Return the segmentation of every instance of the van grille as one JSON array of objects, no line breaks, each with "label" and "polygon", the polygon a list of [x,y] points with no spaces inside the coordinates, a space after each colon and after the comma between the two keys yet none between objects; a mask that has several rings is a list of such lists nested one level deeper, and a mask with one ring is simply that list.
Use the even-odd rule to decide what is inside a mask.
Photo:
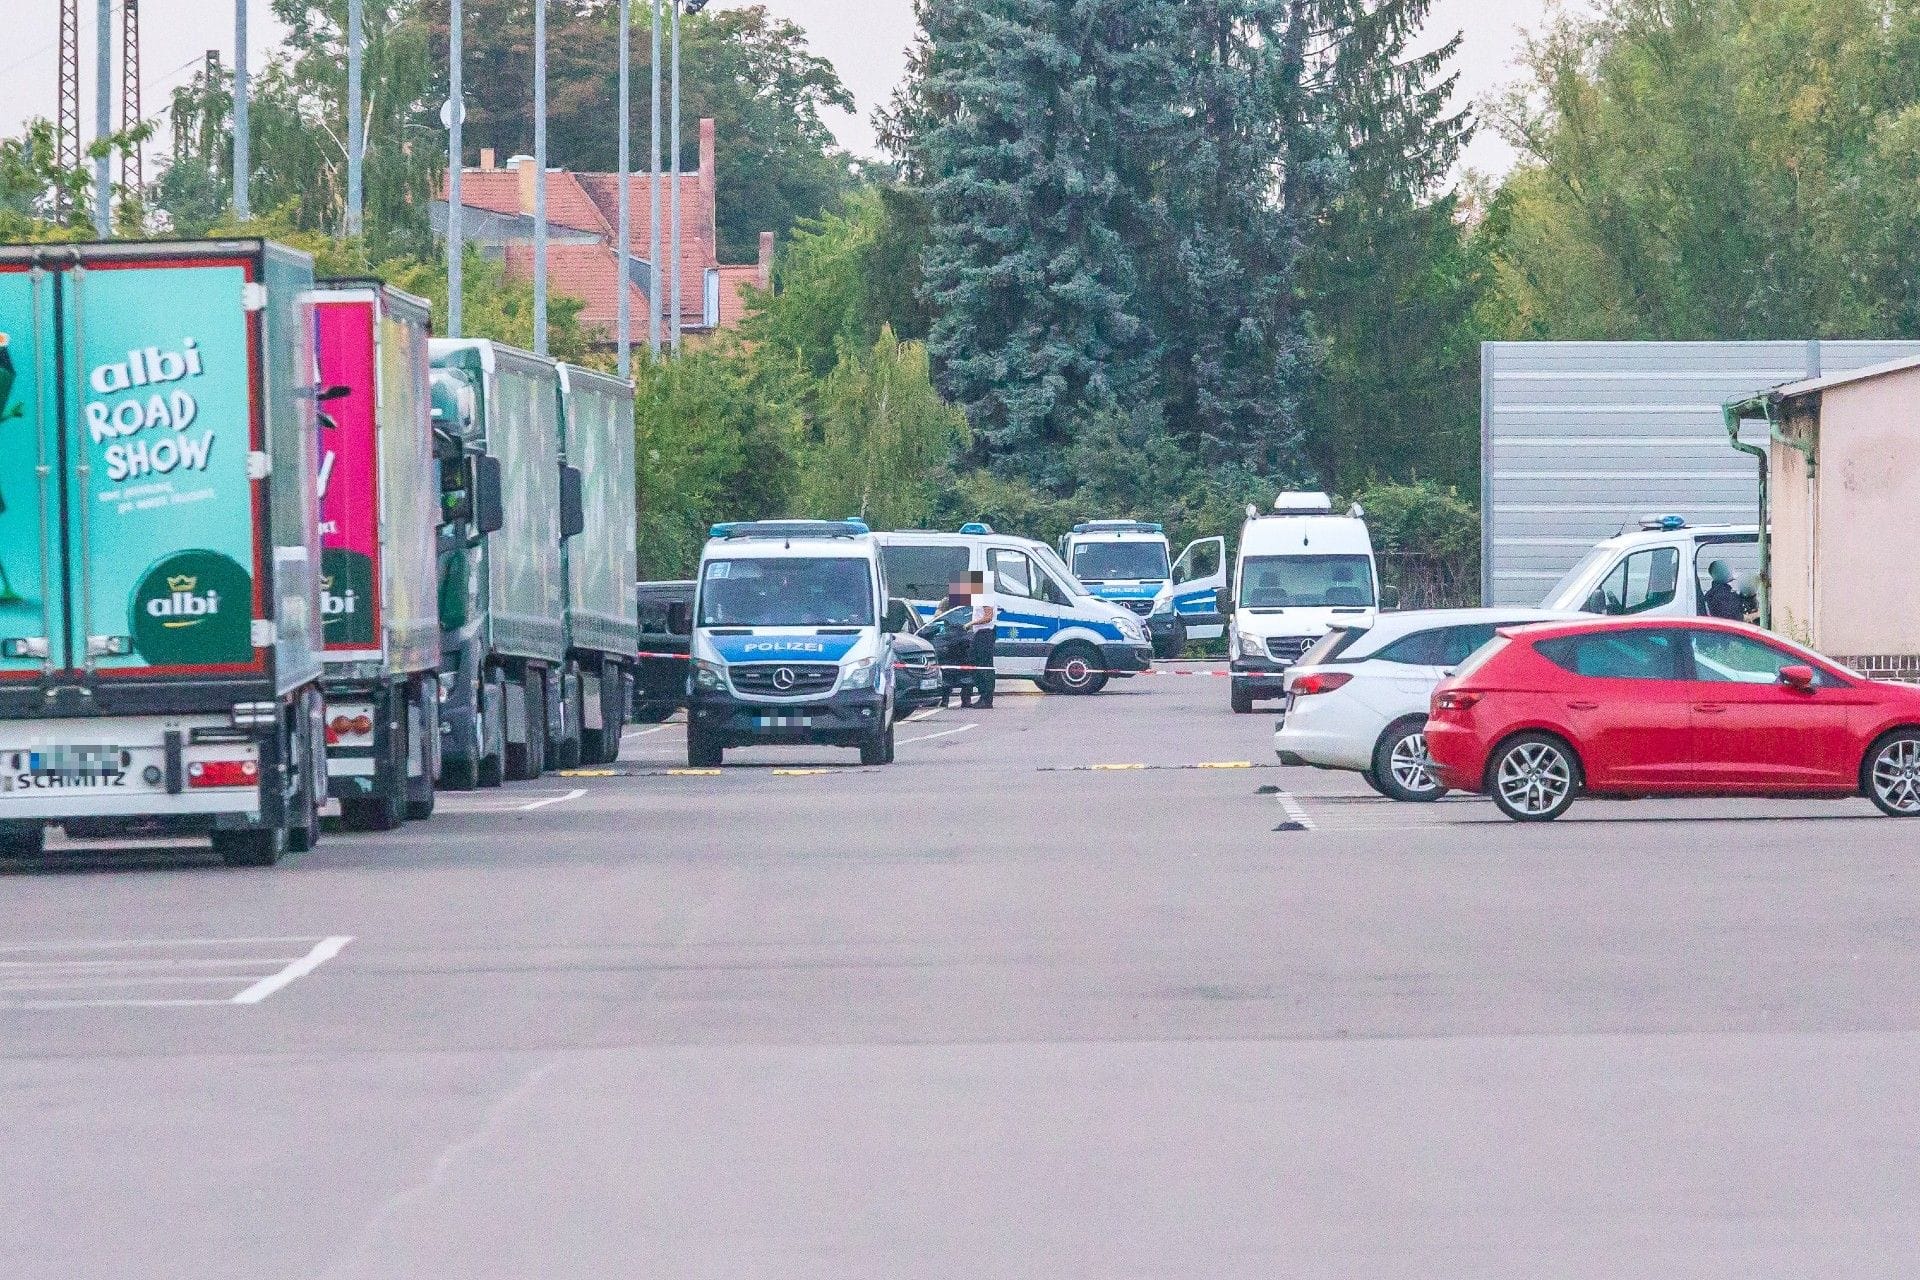
[{"label": "van grille", "polygon": [[1151,614],[1154,602],[1150,599],[1126,599],[1118,602],[1136,614],[1144,616]]},{"label": "van grille", "polygon": [[1277,662],[1289,664],[1296,662],[1315,642],[1315,637],[1273,637],[1268,639],[1266,647],[1270,658]]},{"label": "van grille", "polygon": [[839,669],[835,663],[756,663],[731,666],[729,673],[735,688],[742,692],[779,696],[798,696],[830,692],[837,682]]}]

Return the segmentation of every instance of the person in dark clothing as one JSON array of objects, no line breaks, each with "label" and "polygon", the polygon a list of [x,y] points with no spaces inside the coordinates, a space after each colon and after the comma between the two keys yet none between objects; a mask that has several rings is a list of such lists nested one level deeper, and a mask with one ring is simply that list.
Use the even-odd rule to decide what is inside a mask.
[{"label": "person in dark clothing", "polygon": [[964,624],[968,643],[964,649],[966,666],[972,668],[958,685],[962,707],[970,707],[977,701],[981,709],[991,708],[995,689],[994,652],[998,610],[992,605],[979,602],[985,590],[983,574],[971,573],[967,580],[951,583],[947,603],[948,608],[966,607],[969,611]]},{"label": "person in dark clothing", "polygon": [[1729,620],[1744,621],[1746,614],[1745,600],[1733,585],[1731,571],[1724,561],[1716,560],[1709,563],[1710,586],[1704,594],[1703,602],[1709,616]]}]

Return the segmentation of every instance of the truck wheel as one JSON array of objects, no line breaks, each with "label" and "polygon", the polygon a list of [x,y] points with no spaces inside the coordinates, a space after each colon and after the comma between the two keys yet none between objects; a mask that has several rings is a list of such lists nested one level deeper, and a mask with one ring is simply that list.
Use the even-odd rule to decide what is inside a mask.
[{"label": "truck wheel", "polygon": [[421,773],[418,778],[408,778],[406,785],[406,816],[408,820],[425,820],[431,818],[435,810],[437,793],[434,763],[434,746],[439,739],[435,690],[430,682],[417,682],[414,687],[414,700],[412,705],[418,709],[418,721],[409,740],[419,744]]},{"label": "truck wheel", "polygon": [[496,672],[486,680],[480,693],[481,702],[477,712],[480,724],[481,750],[477,772],[477,785],[483,788],[498,788],[504,782],[506,745],[505,708],[506,691],[504,676]]},{"label": "truck wheel", "polygon": [[316,722],[309,702],[302,702],[299,712],[299,721],[290,737],[290,746],[299,742],[305,732],[305,744],[290,756],[298,771],[299,781],[287,830],[287,849],[291,852],[308,852],[318,845],[320,835],[319,806],[324,800],[326,785],[322,771],[325,763],[324,726],[317,735],[306,730]]},{"label": "truck wheel", "polygon": [[509,735],[505,750],[505,770],[508,780],[524,781],[538,778],[543,770],[546,735],[545,718],[544,675],[536,670],[527,672],[522,679],[525,741],[519,744],[514,743]]},{"label": "truck wheel", "polygon": [[1156,656],[1162,659],[1178,658],[1184,653],[1188,639],[1184,623],[1176,619],[1171,631],[1161,643],[1156,646]]},{"label": "truck wheel", "polygon": [[384,772],[389,780],[388,790],[382,795],[341,800],[342,823],[347,830],[357,832],[381,832],[394,830],[402,825],[406,818],[408,783],[406,770],[409,756],[407,731],[410,718],[408,708],[402,705],[396,718],[389,703],[390,730],[387,736],[388,755]]},{"label": "truck wheel", "polygon": [[1097,693],[1106,686],[1108,678],[1098,653],[1086,644],[1075,641],[1061,646],[1048,660],[1047,675],[1058,692],[1077,695],[1089,695]]},{"label": "truck wheel", "polygon": [[1253,705],[1254,701],[1251,690],[1246,687],[1238,681],[1230,681],[1230,702],[1232,711],[1237,714],[1250,714],[1254,709]]},{"label": "truck wheel", "polygon": [[724,760],[724,748],[718,736],[690,722],[687,731],[687,757],[689,768],[709,768],[722,767]]},{"label": "truck wheel", "polygon": [[570,666],[560,680],[561,697],[560,734],[550,745],[549,754],[556,769],[575,769],[581,764],[584,752],[583,682],[577,668]]},{"label": "truck wheel", "polygon": [[43,855],[45,844],[45,826],[39,822],[0,821],[0,857],[17,858],[33,858]]},{"label": "truck wheel", "polygon": [[266,867],[276,865],[287,848],[287,830],[283,826],[244,830],[217,830],[212,833],[212,848],[225,865],[233,867]]}]

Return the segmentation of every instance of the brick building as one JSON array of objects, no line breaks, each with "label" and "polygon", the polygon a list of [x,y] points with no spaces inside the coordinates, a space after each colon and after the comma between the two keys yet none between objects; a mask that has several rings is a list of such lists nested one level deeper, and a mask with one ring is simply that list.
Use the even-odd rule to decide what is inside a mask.
[{"label": "brick building", "polygon": [[[617,244],[619,175],[551,169],[547,173],[548,277],[550,294],[583,300],[582,329],[596,341],[611,346],[616,339],[619,290]],[[679,265],[684,332],[694,338],[736,326],[746,313],[746,289],[768,287],[774,235],[762,232],[756,264],[720,264],[716,224],[715,121],[699,120],[698,170],[680,173],[682,245]],[[481,150],[479,167],[462,170],[463,240],[503,263],[514,278],[532,279],[535,171],[531,157],[516,155],[500,166],[492,149]],[[651,260],[651,174],[643,171],[630,176],[631,269],[628,281],[633,342],[643,347],[647,334],[647,297],[655,275]],[[661,192],[661,253],[671,252],[670,186]],[[436,233],[445,234],[448,204],[444,179],[431,213]]]}]

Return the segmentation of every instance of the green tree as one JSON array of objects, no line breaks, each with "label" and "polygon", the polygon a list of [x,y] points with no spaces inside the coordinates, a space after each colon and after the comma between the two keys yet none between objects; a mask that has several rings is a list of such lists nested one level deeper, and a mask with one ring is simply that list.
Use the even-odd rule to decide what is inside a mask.
[{"label": "green tree", "polygon": [[931,381],[928,355],[922,343],[900,342],[884,324],[875,343],[864,350],[843,342],[840,359],[819,389],[819,444],[807,450],[799,469],[801,506],[812,515],[836,518],[854,514],[880,527],[911,527],[924,521],[933,511],[937,477],[965,441],[967,429],[964,415],[941,399]]},{"label": "green tree", "polygon": [[[346,177],[346,0],[273,0],[273,14],[289,29],[286,45],[272,57],[254,84],[249,106],[251,155],[256,162],[249,195],[256,208],[281,211],[296,229],[341,231],[344,220]],[[432,244],[426,209],[445,163],[434,78],[440,73],[430,51],[428,28],[414,0],[365,0],[363,113],[366,143],[363,195],[366,237],[375,256],[426,249]],[[157,186],[158,202],[177,231],[196,235],[224,217],[231,198],[232,92],[230,72],[204,73],[174,93],[169,113],[175,151]]]},{"label": "green tree", "polygon": [[1341,0],[1347,7],[1346,35],[1322,66],[1348,168],[1341,187],[1310,236],[1303,273],[1318,353],[1305,401],[1306,444],[1312,470],[1324,487],[1345,491],[1373,477],[1412,478],[1416,473],[1471,486],[1477,462],[1478,343],[1482,333],[1475,315],[1484,282],[1477,255],[1470,249],[1458,198],[1446,184],[1470,131],[1469,120],[1448,106],[1457,78],[1446,70],[1460,42],[1458,36],[1420,55],[1407,52],[1427,18],[1431,0]]},{"label": "green tree", "polygon": [[1497,285],[1488,320],[1507,336],[1668,339],[1890,336],[1920,330],[1920,206],[1912,199],[1920,169],[1920,9],[1883,0],[1612,0],[1591,18],[1562,18],[1528,48],[1526,80],[1505,101],[1498,120],[1524,161],[1491,199],[1483,235]]},{"label": "green tree", "polygon": [[[723,260],[752,261],[761,230],[783,234],[798,221],[834,208],[853,185],[850,158],[837,147],[821,113],[829,108],[852,109],[854,101],[829,62],[810,51],[802,28],[756,4],[686,16],[682,20],[682,166],[692,168],[698,155],[697,120],[714,117],[718,137],[716,210]],[[617,163],[616,130],[608,112],[617,99],[618,6],[615,0],[576,0],[550,6],[548,39],[549,157],[557,165],[583,171],[612,171]],[[466,87],[471,109],[463,140],[474,153],[486,146],[503,156],[532,151],[532,0],[469,0],[465,7]],[[651,57],[650,5],[633,7],[632,39],[634,164],[644,171]],[[426,0],[436,50],[445,49],[447,0]]]},{"label": "green tree", "polygon": [[1043,486],[1070,487],[1059,453],[1085,419],[1154,392],[1153,335],[1139,311],[1137,259],[1152,212],[1138,197],[1145,155],[1138,142],[1162,123],[1167,97],[1154,24],[1167,18],[1166,5],[1128,0],[982,0],[958,5],[923,0],[919,8],[926,50],[905,100],[948,104],[943,112],[903,111],[923,128],[910,143],[931,211],[924,287],[936,306],[929,337],[942,386],[968,413],[979,460]]}]

